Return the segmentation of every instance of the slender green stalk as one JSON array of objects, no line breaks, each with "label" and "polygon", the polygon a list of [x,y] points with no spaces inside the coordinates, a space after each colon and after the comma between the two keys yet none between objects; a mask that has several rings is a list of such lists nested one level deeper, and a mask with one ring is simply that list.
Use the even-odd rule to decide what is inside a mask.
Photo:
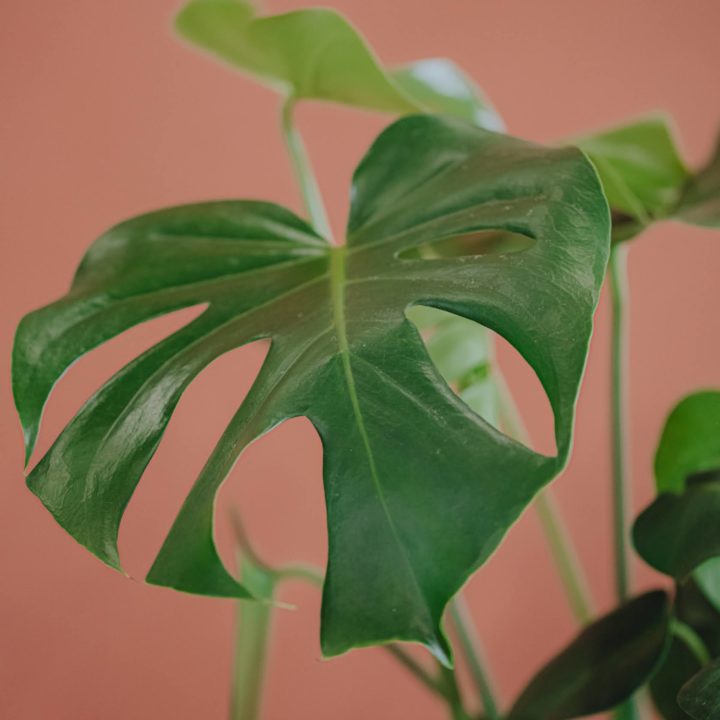
[{"label": "slender green stalk", "polygon": [[229,515],[239,556],[240,575],[245,586],[257,596],[269,602],[251,602],[242,600],[237,602],[233,668],[231,687],[230,720],[258,720],[260,715],[265,669],[267,662],[271,621],[273,606],[271,602],[276,587],[277,575],[256,553],[249,539],[239,513],[233,509]]},{"label": "slender green stalk", "polygon": [[674,635],[683,641],[693,654],[701,666],[703,666],[711,662],[711,656],[705,643],[692,627],[681,621],[673,619],[671,628]]},{"label": "slender green stalk", "polygon": [[469,720],[469,716],[464,708],[455,672],[447,667],[440,665],[440,671],[442,680],[445,687],[445,695],[448,706],[448,710],[452,720]]},{"label": "slender green stalk", "polygon": [[583,625],[589,623],[593,616],[592,603],[581,568],[573,547],[568,530],[555,497],[551,489],[547,488],[536,497],[534,506],[539,520],[556,565],[557,571],[562,580],[571,609],[577,621]]},{"label": "slender green stalk", "polygon": [[627,445],[627,412],[626,403],[627,393],[626,364],[627,360],[626,329],[628,298],[626,260],[626,245],[622,244],[613,246],[610,259],[609,276],[612,310],[611,353],[611,399],[612,433],[613,499],[613,521],[616,595],[619,601],[623,602],[628,598],[631,584],[627,547],[627,510],[630,486],[626,455]]},{"label": "slender green stalk", "polygon": [[459,594],[450,605],[450,613],[462,650],[467,662],[483,706],[485,717],[489,720],[499,720],[500,716],[491,680],[485,666],[482,648],[473,620],[463,596]]},{"label": "slender green stalk", "polygon": [[295,175],[302,194],[304,203],[312,224],[317,232],[329,241],[332,241],[332,235],[324,205],[314,174],[301,137],[294,124],[293,115],[295,99],[289,96],[282,105],[281,120],[283,135],[290,155]]},{"label": "slender green stalk", "polygon": [[[616,596],[619,602],[625,602],[629,597],[631,586],[630,570],[628,561],[627,510],[630,499],[630,483],[627,465],[628,428],[627,417],[627,380],[626,376],[627,350],[626,338],[627,334],[628,289],[627,280],[627,246],[623,244],[614,244],[611,250],[609,269],[609,282],[611,298],[611,411],[612,457],[613,535]],[[632,697],[615,711],[615,720],[634,720],[640,716],[636,698]]]},{"label": "slender green stalk", "polygon": [[[546,488],[537,496],[534,505],[569,603],[574,615],[580,624],[586,624],[593,616],[593,606],[586,580],[571,539],[569,532],[550,488]],[[502,423],[509,435],[531,447],[529,434],[502,373],[495,362],[493,368],[493,376],[498,390]]]},{"label": "slender green stalk", "polygon": [[324,580],[323,574],[319,569],[305,565],[293,565],[278,569],[275,575],[281,580],[288,579],[292,579],[305,581],[319,588],[322,588]]},{"label": "slender green stalk", "polygon": [[[265,672],[267,661],[271,621],[272,605],[268,602],[260,602],[238,601],[237,606],[237,618],[231,696],[230,720],[259,720]],[[242,576],[244,584],[260,598],[272,599],[274,588],[274,578],[246,557],[242,564]]]}]

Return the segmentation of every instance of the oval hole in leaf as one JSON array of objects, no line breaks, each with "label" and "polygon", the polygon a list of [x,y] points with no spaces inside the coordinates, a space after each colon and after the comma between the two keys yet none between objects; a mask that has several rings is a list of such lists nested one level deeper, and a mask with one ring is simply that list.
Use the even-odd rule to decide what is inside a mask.
[{"label": "oval hole in leaf", "polygon": [[207,305],[203,303],[167,313],[131,327],[92,349],[71,365],[54,387],[43,412],[40,433],[33,455],[37,459],[42,458],[63,429],[80,409],[86,400],[117,372],[141,354],[197,318],[205,311]]},{"label": "oval hole in leaf", "polygon": [[444,258],[468,257],[509,254],[527,250],[535,244],[535,240],[528,235],[502,230],[477,230],[470,232],[456,234],[401,251],[397,256],[402,259],[424,259],[428,260]]},{"label": "oval hole in leaf", "polygon": [[500,397],[492,367],[492,359],[496,358],[509,381],[510,389],[522,415],[530,427],[533,449],[547,455],[557,454],[554,436],[554,416],[547,396],[535,372],[515,348],[503,338],[484,326],[469,319],[432,307],[419,305],[409,308],[406,314],[419,330],[431,359],[448,386],[474,412],[498,429],[510,435],[509,429],[503,427]]}]

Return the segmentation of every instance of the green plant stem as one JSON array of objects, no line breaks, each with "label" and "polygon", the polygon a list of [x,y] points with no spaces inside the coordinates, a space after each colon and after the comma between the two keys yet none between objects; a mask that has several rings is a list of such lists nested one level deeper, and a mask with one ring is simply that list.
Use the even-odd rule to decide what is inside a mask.
[{"label": "green plant stem", "polygon": [[[544,534],[553,558],[570,606],[577,621],[582,624],[589,622],[593,616],[593,605],[585,578],[565,522],[550,488],[545,488],[536,498],[534,505]],[[499,396],[502,423],[508,434],[526,445],[531,446],[529,433],[524,423],[505,379],[495,361],[492,370]]]},{"label": "green plant stem", "polygon": [[450,605],[450,613],[462,651],[465,657],[484,708],[485,716],[488,720],[499,720],[500,716],[492,684],[484,663],[483,652],[473,620],[463,596],[459,594]]},{"label": "green plant stem", "polygon": [[555,560],[556,567],[565,588],[566,594],[574,616],[579,623],[584,625],[590,622],[593,616],[592,605],[580,565],[571,543],[570,536],[553,492],[548,488],[538,494],[535,503],[535,509],[546,539]]},{"label": "green plant stem", "polygon": [[615,574],[616,593],[619,601],[624,602],[629,596],[631,584],[627,546],[627,508],[629,501],[629,478],[627,466],[627,416],[626,399],[627,395],[626,378],[627,349],[626,345],[628,296],[626,259],[627,245],[622,244],[613,246],[610,257],[609,278],[612,310],[611,345],[611,403],[612,425],[613,511]]},{"label": "green plant stem", "polygon": [[464,708],[455,672],[447,667],[440,665],[441,678],[445,688],[445,696],[448,706],[449,713],[452,720],[469,720],[469,717]]},{"label": "green plant stem", "polygon": [[674,635],[685,643],[685,644],[691,651],[701,666],[703,666],[711,662],[711,656],[704,642],[694,629],[685,623],[676,619],[673,619],[671,628]]},{"label": "green plant stem", "polygon": [[288,579],[292,579],[305,581],[321,589],[324,581],[323,575],[321,571],[310,566],[304,565],[294,565],[282,568],[275,571],[277,577],[281,580]]},{"label": "green plant stem", "polygon": [[302,138],[295,127],[293,117],[295,102],[294,98],[288,97],[283,104],[281,114],[281,122],[283,134],[292,163],[295,176],[301,191],[304,203],[312,224],[316,231],[323,237],[332,243],[332,235],[324,205]]},{"label": "green plant stem", "polygon": [[[628,289],[627,282],[627,244],[615,244],[611,249],[609,269],[609,282],[611,298],[611,409],[612,455],[613,538],[616,594],[619,603],[625,602],[629,597],[631,586],[630,570],[628,560],[627,509],[629,502],[629,476],[627,468],[627,427],[626,386]],[[632,697],[615,711],[615,720],[635,720],[639,715],[636,699]]]},{"label": "green plant stem", "polygon": [[[231,694],[231,705],[230,716],[231,720],[257,720],[260,716],[260,712],[265,671],[267,660],[271,621],[272,605],[268,602],[260,602],[238,601],[237,606],[236,633],[234,647],[234,663]],[[248,560],[242,563],[242,575],[244,584],[255,593],[257,597],[271,599],[274,591],[274,581],[271,575]]]}]

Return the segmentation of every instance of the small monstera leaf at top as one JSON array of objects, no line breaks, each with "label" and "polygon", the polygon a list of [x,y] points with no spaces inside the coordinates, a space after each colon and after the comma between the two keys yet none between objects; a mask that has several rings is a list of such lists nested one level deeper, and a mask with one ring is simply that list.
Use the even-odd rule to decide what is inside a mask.
[{"label": "small monstera leaf at top", "polygon": [[462,118],[477,125],[492,130],[503,131],[504,125],[498,114],[473,80],[451,61],[444,58],[432,58],[397,67],[389,71],[391,79],[418,105],[428,112],[447,114]]},{"label": "small monstera leaf at top", "polygon": [[652,116],[618,127],[577,138],[573,141],[588,154],[596,166],[613,213],[613,239],[618,242],[632,238],[653,222],[665,219],[675,219],[694,224],[712,227],[720,227],[720,145],[706,167],[694,175],[687,168],[680,155],[667,118]]},{"label": "small monstera leaf at top", "polygon": [[394,69],[384,69],[364,39],[343,16],[329,8],[310,8],[277,15],[257,16],[253,4],[244,0],[191,0],[180,12],[176,21],[177,30],[187,40],[274,88],[287,97],[330,101],[367,109],[399,114],[418,112],[446,113],[457,116],[489,129],[500,130],[503,123],[475,84],[448,59],[428,59]]},{"label": "small monstera leaf at top", "polygon": [[[150,582],[201,594],[244,597],[248,591],[225,570],[213,542],[213,501],[218,488],[246,446],[289,417],[306,416],[322,438],[330,551],[322,607],[322,648],[329,656],[356,646],[400,640],[421,642],[447,661],[449,650],[439,624],[446,603],[495,547],[532,498],[565,464],[570,447],[574,408],[609,248],[609,211],[593,167],[577,148],[547,149],[448,118],[415,116],[400,120],[381,134],[355,172],[346,246],[330,247],[292,213],[267,203],[235,201],[191,205],[144,215],[113,228],[90,248],[66,297],[26,317],[19,326],[14,354],[14,392],[30,448],[44,403],[54,383],[77,357],[134,324],[182,307],[207,304],[204,313],[123,368],[91,397],[28,476],[29,485],[65,529],[106,563],[118,568],[117,536],[122,514],[185,388],[202,369],[224,352],[261,338],[270,339],[268,355],[251,389],[217,445],[182,508],[147,578]],[[542,456],[498,432],[457,397],[439,374],[406,310],[416,305],[432,306],[486,325],[509,340],[535,369],[554,411],[557,457]],[[438,240],[472,238],[492,230],[523,236],[526,243],[481,245],[465,256],[419,258],[413,250]]]}]

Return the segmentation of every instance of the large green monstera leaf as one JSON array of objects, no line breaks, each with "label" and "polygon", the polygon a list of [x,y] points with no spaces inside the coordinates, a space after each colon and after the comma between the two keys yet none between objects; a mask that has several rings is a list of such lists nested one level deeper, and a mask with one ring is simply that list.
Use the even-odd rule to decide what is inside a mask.
[{"label": "large green monstera leaf", "polygon": [[[322,438],[330,550],[322,609],[322,648],[330,656],[356,646],[400,640],[421,642],[446,660],[450,651],[439,624],[445,604],[495,547],[532,498],[565,464],[570,446],[574,408],[609,248],[609,212],[594,169],[577,148],[547,149],[447,118],[411,115],[383,132],[355,172],[346,245],[331,247],[303,221],[280,207],[261,202],[224,201],[168,209],[135,218],[110,230],[89,249],[65,298],[26,317],[19,326],[14,354],[14,391],[30,452],[44,404],[55,382],[75,359],[134,324],[186,306],[208,305],[200,316],[129,363],[91,397],[28,476],[28,484],[67,531],[110,566],[120,568],[116,538],[123,513],[183,391],[201,370],[224,352],[264,337],[272,343],[254,385],[225,431],[184,504],[147,578],[150,582],[204,595],[245,597],[251,594],[225,570],[213,542],[214,494],[246,446],[286,419],[307,416]],[[497,431],[460,399],[442,379],[407,311],[417,305],[437,308],[483,324],[507,338],[533,367],[546,391],[554,413],[557,457],[541,456]],[[425,255],[417,249],[440,242],[467,248],[467,253]]]}]

